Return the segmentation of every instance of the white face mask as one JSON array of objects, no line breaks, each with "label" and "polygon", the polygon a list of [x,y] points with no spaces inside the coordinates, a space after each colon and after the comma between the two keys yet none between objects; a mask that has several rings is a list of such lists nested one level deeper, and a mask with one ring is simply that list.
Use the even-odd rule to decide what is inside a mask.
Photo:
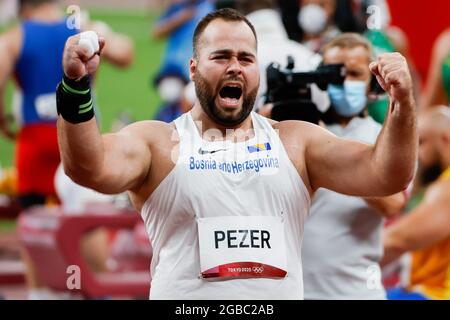
[{"label": "white face mask", "polygon": [[158,86],[158,91],[160,96],[163,101],[169,103],[173,103],[180,99],[183,92],[184,86],[184,85],[183,81],[175,77],[169,77],[162,79]]},{"label": "white face mask", "polygon": [[195,86],[194,82],[191,82],[185,87],[184,92],[184,97],[187,103],[191,106],[193,106],[197,100],[196,92],[195,90]]},{"label": "white face mask", "polygon": [[327,22],[327,16],[325,10],[318,5],[314,4],[309,4],[303,7],[302,7],[298,17],[299,24],[304,31],[309,34],[318,34],[324,30],[326,26]]},{"label": "white face mask", "polygon": [[366,97],[367,86],[366,82],[362,81],[349,80],[345,80],[343,85],[337,85],[329,84],[327,90],[329,94],[332,105],[338,114],[344,117],[353,117],[357,115],[365,109],[367,102],[367,95]]}]

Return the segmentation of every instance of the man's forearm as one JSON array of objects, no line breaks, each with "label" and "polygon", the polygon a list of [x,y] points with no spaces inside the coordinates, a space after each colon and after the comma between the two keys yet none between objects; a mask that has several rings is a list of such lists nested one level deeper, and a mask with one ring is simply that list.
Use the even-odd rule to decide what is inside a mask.
[{"label": "man's forearm", "polygon": [[84,123],[72,124],[59,117],[57,122],[58,132],[58,142],[65,171],[74,181],[83,185],[87,185],[98,177],[103,166],[104,160],[104,151],[103,140],[96,123],[95,117]]},{"label": "man's forearm", "polygon": [[418,139],[416,113],[414,99],[412,96],[406,98],[402,101],[391,101],[389,109],[389,113],[384,127],[377,141],[374,153],[376,167],[376,171],[382,181],[381,182],[386,184],[385,187],[395,193],[407,188],[414,175],[418,150]]}]

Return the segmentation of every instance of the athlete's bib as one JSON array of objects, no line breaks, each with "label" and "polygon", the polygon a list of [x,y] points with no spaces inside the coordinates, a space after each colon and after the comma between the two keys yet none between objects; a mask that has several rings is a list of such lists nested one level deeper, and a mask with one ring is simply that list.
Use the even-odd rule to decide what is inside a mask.
[{"label": "athlete's bib", "polygon": [[283,223],[280,217],[264,216],[230,216],[228,217],[198,218],[198,225],[200,256],[201,276],[206,279],[215,280],[224,280],[236,278],[285,278],[287,271],[286,248]]}]

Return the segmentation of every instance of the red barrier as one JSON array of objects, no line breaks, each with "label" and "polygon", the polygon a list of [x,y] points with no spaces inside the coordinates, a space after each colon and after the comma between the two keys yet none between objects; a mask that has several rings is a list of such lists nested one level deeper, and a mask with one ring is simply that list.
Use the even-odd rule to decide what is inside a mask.
[{"label": "red barrier", "polygon": [[29,210],[19,216],[18,233],[21,242],[29,252],[39,276],[53,290],[68,291],[68,280],[71,275],[70,266],[79,266],[81,283],[80,289],[74,289],[69,291],[81,294],[88,298],[99,298],[107,296],[126,296],[148,298],[150,287],[150,281],[149,268],[145,271],[132,271],[98,274],[92,272],[80,252],[80,239],[87,232],[100,227],[116,229],[133,229],[137,224],[142,222],[140,216],[134,211],[112,209],[109,207],[103,211],[97,209],[85,212],[81,215],[67,215],[60,209],[51,209],[38,207]]},{"label": "red barrier", "polygon": [[16,219],[19,214],[21,210],[21,208],[17,201],[12,201],[7,205],[0,205],[0,219],[4,219],[11,220]]},{"label": "red barrier", "polygon": [[401,28],[406,34],[409,40],[411,54],[421,77],[425,81],[427,77],[432,47],[438,35],[448,27],[450,27],[449,19],[450,1],[446,0],[421,1],[399,0],[388,0],[389,5],[392,17],[392,24]]}]

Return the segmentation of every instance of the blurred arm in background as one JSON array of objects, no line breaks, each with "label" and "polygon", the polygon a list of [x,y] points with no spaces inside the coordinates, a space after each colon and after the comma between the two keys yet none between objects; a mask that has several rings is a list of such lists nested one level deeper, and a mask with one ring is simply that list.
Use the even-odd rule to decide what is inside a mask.
[{"label": "blurred arm in background", "polygon": [[[450,28],[442,33],[437,39],[434,45],[432,55],[427,82],[423,93],[423,97],[421,105],[421,109],[423,110],[431,108],[436,105],[449,105],[450,86],[450,67],[448,62],[450,55]],[[449,70],[445,74],[449,79],[443,79],[445,70]]]},{"label": "blurred arm in background", "polygon": [[450,235],[450,191],[450,181],[447,180],[430,187],[426,194],[423,202],[409,214],[398,221],[386,229],[384,237],[384,256],[382,264],[386,264],[395,260],[408,251],[413,251],[422,249],[437,243]]},{"label": "blurred arm in background", "polygon": [[11,130],[10,124],[11,120],[9,120],[6,114],[6,86],[12,75],[15,63],[19,54],[22,41],[22,33],[20,27],[16,27],[0,35],[0,132],[6,137],[13,140],[17,134]]},{"label": "blurred arm in background", "polygon": [[156,39],[162,39],[166,37],[180,26],[194,18],[195,14],[195,7],[193,2],[193,4],[171,15],[171,10],[169,9],[166,14],[163,15],[162,18],[155,26],[152,33],[152,37]]},{"label": "blurred arm in background", "polygon": [[102,52],[102,57],[112,64],[117,67],[124,68],[128,67],[132,63],[134,59],[134,46],[133,42],[129,36],[119,33],[115,32],[105,23],[101,21],[87,21],[84,25],[84,30],[92,30],[96,32],[100,36],[104,38],[106,42],[105,46]]}]

